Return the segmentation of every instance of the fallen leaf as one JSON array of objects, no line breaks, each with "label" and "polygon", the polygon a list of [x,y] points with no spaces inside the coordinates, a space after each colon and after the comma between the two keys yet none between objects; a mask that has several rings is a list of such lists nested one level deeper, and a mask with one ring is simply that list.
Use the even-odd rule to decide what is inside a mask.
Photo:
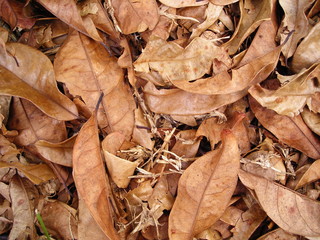
[{"label": "fallen leaf", "polygon": [[315,49],[318,49],[320,45],[318,40],[320,37],[320,23],[317,23],[309,32],[308,34],[301,42],[294,53],[292,61],[292,68],[295,72],[299,72],[304,68],[308,68],[312,65],[320,60],[320,55],[318,51]]},{"label": "fallen leaf", "polygon": [[208,0],[177,0],[173,1],[167,0],[159,0],[161,3],[170,7],[176,8],[189,7],[199,6],[203,5],[208,4]]},{"label": "fallen leaf", "polygon": [[310,157],[316,159],[320,158],[320,141],[305,124],[302,119],[300,115],[292,118],[287,116],[279,115],[274,111],[263,107],[252,97],[249,97],[250,106],[256,117],[263,126],[274,134],[279,140],[292,147],[297,149],[305,154]]},{"label": "fallen leaf", "polygon": [[52,64],[48,58],[41,52],[23,44],[15,43],[8,43],[6,48],[7,54],[3,55],[0,55],[0,80],[1,86],[0,93],[4,95],[11,95],[21,97],[27,99],[32,102],[49,116],[58,120],[71,120],[77,118],[78,114],[76,107],[71,101],[58,90],[54,76]]},{"label": "fallen leaf", "polygon": [[103,42],[91,18],[87,16],[82,17],[79,10],[76,2],[72,0],[37,0],[38,2],[54,15],[61,20],[67,24],[71,27],[88,36],[99,42]]},{"label": "fallen leaf", "polygon": [[311,165],[303,175],[295,187],[295,190],[300,188],[305,185],[315,181],[319,179],[320,179],[320,170],[319,172],[320,166],[320,159],[317,160],[311,164]]},{"label": "fallen leaf", "polygon": [[67,134],[65,124],[64,122],[52,118],[46,115],[37,108],[30,102],[23,99],[18,98],[14,98],[11,110],[11,115],[10,120],[8,125],[10,129],[18,130],[19,134],[15,139],[14,143],[20,146],[32,145],[40,140],[45,140],[54,142],[58,142],[66,140]]},{"label": "fallen leaf", "polygon": [[206,20],[196,27],[197,28],[192,29],[192,35],[190,36],[190,40],[195,39],[193,38],[197,37],[206,30],[213,24],[217,21],[220,15],[223,10],[223,7],[221,6],[216,5],[209,2],[208,6],[206,10]]},{"label": "fallen leaf", "polygon": [[26,165],[19,162],[10,162],[12,163],[6,162],[2,162],[1,160],[0,164],[0,168],[15,168],[17,169],[26,177],[33,183],[39,185],[37,184],[43,183],[52,179],[56,178],[56,177],[52,170],[45,164],[30,164]]},{"label": "fallen leaf", "polygon": [[238,240],[249,239],[254,232],[266,218],[267,216],[266,214],[261,208],[258,204],[254,204],[246,211],[242,214],[241,213],[241,217],[234,227],[235,228],[231,230],[233,233],[233,237],[232,235],[231,240]]},{"label": "fallen leaf", "polygon": [[78,135],[74,145],[73,156],[73,176],[79,197],[82,198],[89,210],[92,216],[106,236],[111,239],[114,240],[120,239],[118,234],[114,226],[112,207],[109,200],[111,191],[105,170],[100,150],[100,145],[96,115],[95,111],[92,116],[82,127]]},{"label": "fallen leaf", "polygon": [[314,0],[302,0],[293,2],[289,0],[279,0],[279,3],[283,10],[285,15],[283,19],[279,28],[279,34],[281,39],[281,43],[285,42],[287,37],[288,33],[294,30],[295,31],[293,35],[283,47],[282,52],[287,59],[291,57],[294,53],[296,49],[298,42],[309,33],[309,23],[307,18],[305,12],[310,6]]},{"label": "fallen leaf", "polygon": [[188,130],[181,131],[175,135],[176,141],[176,142],[172,148],[171,151],[181,157],[187,158],[191,158],[195,157],[198,151],[200,144],[201,139],[196,136],[196,130],[192,129]]},{"label": "fallen leaf", "polygon": [[46,227],[48,231],[51,236],[57,239],[63,239],[68,240],[79,239],[77,235],[77,221],[76,216],[77,210],[60,201],[52,200],[43,200],[43,203],[41,203],[41,209],[38,209],[41,216]]},{"label": "fallen leaf", "polygon": [[153,30],[158,22],[159,18],[158,8],[157,4],[155,0],[141,0],[137,1],[131,0],[126,0],[120,1],[116,0],[112,0],[111,3],[114,10],[114,15],[117,20],[119,26],[121,31],[125,34],[130,34],[136,32],[142,32],[149,28],[151,30]]},{"label": "fallen leaf", "polygon": [[36,204],[38,200],[39,195],[36,188],[28,180],[20,178],[17,174],[11,179],[10,186],[10,195],[12,204],[12,208],[14,217],[13,225],[8,238],[9,240],[30,239],[36,239],[38,238],[35,227],[34,222],[35,215],[34,212]]},{"label": "fallen leaf", "polygon": [[[134,63],[134,68],[136,72],[140,72],[149,73],[150,71],[154,71],[158,72],[166,83],[172,82],[173,83],[180,80],[186,81],[198,79],[204,75],[210,73],[212,64],[214,59],[222,60],[226,59],[230,61],[226,52],[221,48],[216,46],[210,41],[200,37],[196,37],[186,48],[183,48],[179,45],[173,42],[168,42],[161,39],[150,39],[144,51]],[[226,62],[221,64],[227,64]]]},{"label": "fallen leaf", "polygon": [[170,239],[192,239],[192,237],[206,229],[215,223],[222,215],[226,208],[236,186],[237,180],[237,175],[239,168],[239,159],[240,155],[236,139],[230,130],[224,130],[222,133],[222,147],[217,150],[210,152],[196,160],[193,164],[184,171],[179,181],[178,194],[169,217],[169,235]]},{"label": "fallen leaf", "polygon": [[301,114],[302,117],[307,126],[315,133],[320,136],[320,115],[319,113],[315,113],[311,111],[307,108],[304,108],[303,112]]},{"label": "fallen leaf", "polygon": [[28,16],[25,16],[24,11],[25,8],[27,8],[25,4],[25,3],[15,0],[2,0],[0,3],[0,16],[10,25],[11,29],[21,28],[22,29],[30,29],[35,24],[36,20],[35,18],[32,18]]},{"label": "fallen leaf", "polygon": [[320,205],[318,201],[315,201],[305,196],[286,188],[279,184],[267,180],[244,171],[240,170],[239,175],[240,181],[248,188],[254,190],[257,197],[262,208],[275,223],[284,230],[291,233],[309,237],[320,237],[320,220],[319,216],[313,213],[319,211]]},{"label": "fallen leaf", "polygon": [[147,83],[144,89],[144,96],[146,101],[146,105],[150,108],[150,110],[156,113],[168,114],[181,115],[199,115],[207,113],[217,109],[222,106],[232,103],[240,99],[247,94],[247,90],[242,91],[229,94],[212,95],[196,94],[188,92],[178,89],[162,89],[158,90],[152,83]]},{"label": "fallen leaf", "polygon": [[263,21],[269,20],[271,16],[271,12],[273,1],[265,0],[251,0],[249,1],[240,1],[239,3],[240,7],[241,15],[239,22],[235,31],[232,37],[225,45],[227,47],[229,54],[235,54],[242,43]]},{"label": "fallen leaf", "polygon": [[78,239],[81,240],[92,240],[93,235],[96,239],[105,240],[110,240],[110,238],[108,238],[97,224],[96,222],[91,215],[91,213],[85,203],[83,199],[79,199],[78,216],[79,220],[78,225]]},{"label": "fallen leaf", "polygon": [[226,5],[227,5],[238,2],[240,0],[209,0],[212,4],[225,6]]},{"label": "fallen leaf", "polygon": [[52,162],[61,165],[68,167],[72,167],[72,154],[74,143],[76,139],[77,135],[74,135],[74,136],[64,141],[57,143],[49,142],[44,140],[40,140],[38,141],[34,144],[37,150],[43,157]]},{"label": "fallen leaf", "polygon": [[57,76],[57,80],[65,83],[71,94],[81,96],[89,109],[93,111],[100,95],[104,92],[104,96],[98,112],[98,121],[100,127],[109,133],[116,131],[122,132],[129,141],[131,137],[134,125],[134,113],[135,105],[133,97],[128,86],[124,81],[123,70],[118,66],[115,58],[110,56],[107,50],[100,44],[80,33],[76,31],[72,31],[69,35],[63,46],[58,53],[55,60],[55,71]]},{"label": "fallen leaf", "polygon": [[297,236],[293,235],[286,232],[280,228],[278,228],[258,238],[258,240],[275,240],[273,239],[282,240],[297,240],[300,238]]},{"label": "fallen leaf", "polygon": [[320,72],[320,65],[318,64],[312,66],[308,69],[290,77],[286,76],[288,82],[276,90],[268,90],[263,88],[259,85],[252,86],[249,90],[249,92],[262,106],[275,111],[279,114],[284,115],[291,117],[298,115],[303,109],[306,104],[310,105],[311,99],[315,94],[315,93],[320,91],[319,83],[317,77]]}]

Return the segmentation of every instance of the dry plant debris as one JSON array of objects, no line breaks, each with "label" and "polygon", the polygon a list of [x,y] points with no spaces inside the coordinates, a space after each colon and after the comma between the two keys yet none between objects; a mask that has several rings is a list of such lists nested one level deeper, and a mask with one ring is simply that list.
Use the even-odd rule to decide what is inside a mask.
[{"label": "dry plant debris", "polygon": [[320,20],[320,0],[314,0],[71,0],[0,0],[0,238],[12,240],[38,239],[81,240],[142,240],[297,239],[320,239]]}]

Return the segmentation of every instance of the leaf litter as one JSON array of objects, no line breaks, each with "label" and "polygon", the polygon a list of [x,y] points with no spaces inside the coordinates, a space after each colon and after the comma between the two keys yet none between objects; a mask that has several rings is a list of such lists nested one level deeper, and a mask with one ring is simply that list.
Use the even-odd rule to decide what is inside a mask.
[{"label": "leaf litter", "polygon": [[0,4],[0,236],[10,239],[60,239],[159,240],[276,239],[320,239],[319,199],[320,123],[319,51],[319,1],[255,0],[181,0],[177,1],[157,0],[114,0],[52,1],[2,0]]}]

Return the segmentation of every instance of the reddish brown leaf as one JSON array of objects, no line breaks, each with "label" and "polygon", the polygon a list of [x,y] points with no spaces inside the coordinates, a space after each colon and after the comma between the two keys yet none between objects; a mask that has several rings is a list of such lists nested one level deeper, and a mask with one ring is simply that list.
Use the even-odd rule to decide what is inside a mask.
[{"label": "reddish brown leaf", "polygon": [[83,199],[92,216],[106,236],[111,239],[114,240],[120,239],[118,234],[114,227],[113,214],[112,208],[109,200],[111,197],[110,192],[110,188],[107,175],[106,174],[100,150],[100,146],[96,116],[95,112],[92,117],[84,124],[79,133],[74,146],[73,155],[73,175],[79,196],[79,197]]},{"label": "reddish brown leaf", "polygon": [[224,130],[222,133],[222,146],[220,149],[210,152],[196,160],[191,166],[186,169],[180,179],[178,189],[178,194],[169,217],[169,233],[170,239],[184,239],[182,240],[192,239],[194,235],[198,234],[212,225],[220,218],[227,207],[229,201],[236,186],[237,180],[237,175],[239,168],[239,159],[240,155],[236,139],[230,130]]},{"label": "reddish brown leaf", "polygon": [[281,141],[287,144],[292,147],[297,149],[304,153],[310,157],[316,159],[320,158],[320,141],[316,135],[309,129],[303,121],[300,115],[292,118],[287,116],[279,115],[274,111],[263,107],[253,98],[249,97],[250,106],[255,115],[259,121],[264,127],[270,131]]},{"label": "reddish brown leaf", "polygon": [[305,196],[291,190],[279,184],[267,180],[261,177],[240,170],[239,175],[241,182],[248,188],[252,189],[256,194],[260,204],[269,217],[279,226],[284,230],[291,233],[309,237],[320,237],[320,219],[319,215],[313,213],[320,211],[320,205],[318,201],[315,201]]}]

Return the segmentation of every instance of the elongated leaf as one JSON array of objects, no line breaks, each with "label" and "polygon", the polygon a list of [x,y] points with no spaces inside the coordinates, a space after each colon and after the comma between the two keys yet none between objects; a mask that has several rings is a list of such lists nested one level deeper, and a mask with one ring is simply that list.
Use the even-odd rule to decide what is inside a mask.
[{"label": "elongated leaf", "polygon": [[297,184],[295,188],[296,189],[298,189],[303,186],[307,184],[315,181],[319,179],[320,179],[320,159],[319,159],[312,163],[312,164],[308,169],[303,175]]},{"label": "elongated leaf", "polygon": [[207,113],[227,104],[232,103],[240,99],[248,93],[246,89],[242,91],[229,94],[211,95],[195,94],[178,89],[163,89],[159,90],[151,83],[149,83],[145,86],[144,91],[146,103],[150,110],[156,113],[172,114],[177,115],[194,115]]},{"label": "elongated leaf", "polygon": [[245,39],[247,37],[264,21],[269,20],[271,16],[272,2],[274,1],[266,0],[250,0],[248,1],[240,1],[240,5],[241,17],[236,29],[232,37],[225,45],[227,46],[229,54],[233,54],[237,52],[238,49],[242,43]]},{"label": "elongated leaf", "polygon": [[320,136],[320,113],[317,114],[311,111],[307,108],[305,108],[301,114],[304,121],[313,132]]},{"label": "elongated leaf", "polygon": [[36,233],[36,229],[34,223],[34,213],[36,201],[38,201],[38,193],[36,188],[28,181],[16,175],[12,179],[10,183],[10,194],[12,205],[13,214],[14,220],[12,228],[8,240],[31,239],[37,239],[38,237]]},{"label": "elongated leaf", "polygon": [[52,179],[56,178],[56,177],[51,169],[45,164],[33,164],[25,165],[19,162],[13,162],[9,163],[5,162],[0,162],[0,168],[15,168],[21,172],[22,172],[24,176],[26,176],[29,180],[35,184],[38,184],[43,183]]},{"label": "elongated leaf", "polygon": [[293,75],[291,79],[288,78],[289,83],[288,83],[276,90],[268,90],[263,88],[259,85],[255,85],[249,89],[249,93],[264,107],[271,109],[282,115],[286,115],[292,117],[299,114],[302,111],[306,104],[310,105],[311,99],[316,93],[320,91],[319,81],[317,79],[320,73],[320,64],[311,66],[308,70],[302,71],[298,75]]},{"label": "elongated leaf", "polygon": [[23,99],[15,98],[14,97],[9,124],[10,129],[18,130],[19,134],[15,139],[14,143],[21,146],[25,146],[33,144],[40,140],[45,140],[55,142],[59,142],[65,140],[67,136],[66,128],[64,122],[49,117],[42,112],[31,103]]},{"label": "elongated leaf", "polygon": [[71,120],[77,118],[78,113],[75,105],[65,96],[58,90],[55,79],[52,64],[48,58],[42,53],[28,46],[17,43],[9,43],[6,48],[7,54],[0,54],[0,94],[17,96],[27,99],[32,102],[45,113],[51,117],[60,120]]},{"label": "elongated leaf", "polygon": [[111,239],[114,240],[120,239],[119,236],[114,227],[114,222],[112,216],[113,212],[109,201],[110,195],[110,188],[107,176],[105,170],[100,150],[100,145],[97,121],[94,113],[93,116],[84,124],[79,133],[74,146],[73,155],[73,175],[79,197],[83,199],[92,216],[106,236]]},{"label": "elongated leaf", "polygon": [[177,0],[173,1],[169,0],[159,0],[161,3],[170,7],[177,8],[188,7],[195,6],[199,6],[204,5],[208,3],[208,0],[196,1],[198,0]]},{"label": "elongated leaf", "polygon": [[257,239],[260,240],[275,240],[273,239],[282,240],[298,240],[299,238],[299,236],[293,235],[286,232],[280,228],[277,228],[277,229],[267,233],[261,237]]},{"label": "elongated leaf", "polygon": [[155,0],[141,0],[137,1],[131,0],[124,0],[120,1],[116,0],[112,0],[112,6],[114,10],[114,14],[118,22],[119,26],[121,30],[124,34],[130,34],[136,32],[143,32],[148,28],[151,30],[153,30],[158,22],[159,18],[158,8],[157,4]]},{"label": "elongated leaf", "polygon": [[300,116],[293,117],[293,118],[281,115],[278,115],[275,111],[262,107],[253,97],[249,97],[250,106],[256,117],[263,126],[270,131],[281,141],[287,144],[292,147],[297,149],[305,154],[310,157],[316,159],[320,158],[320,141],[305,124]]},{"label": "elongated leaf", "polygon": [[244,171],[240,170],[239,175],[241,182],[248,188],[252,189],[256,194],[260,204],[269,217],[279,226],[284,230],[291,233],[309,237],[320,237],[320,219],[319,215],[314,213],[320,211],[320,203],[287,188],[281,185],[267,180]]},{"label": "elongated leaf", "polygon": [[237,175],[239,168],[239,161],[240,155],[236,139],[230,130],[224,130],[222,133],[222,146],[220,149],[210,152],[196,160],[192,165],[185,170],[180,179],[178,189],[178,194],[169,217],[169,233],[170,239],[175,240],[181,239],[185,240],[192,239],[194,235],[198,234],[212,225],[220,218],[227,207],[237,183]]},{"label": "elongated leaf", "polygon": [[84,34],[91,37],[97,41],[103,42],[99,35],[93,23],[92,19],[87,16],[82,17],[75,1],[71,0],[36,0],[58,18],[73,28]]},{"label": "elongated leaf", "polygon": [[89,109],[93,111],[100,95],[103,91],[104,95],[98,113],[98,118],[99,126],[108,132],[120,131],[130,140],[133,129],[135,103],[128,85],[124,81],[123,70],[117,64],[116,58],[110,56],[108,52],[103,46],[84,35],[73,30],[69,35],[64,45],[60,50],[55,59],[55,71],[57,76],[57,80],[65,83],[71,94],[81,96]]},{"label": "elongated leaf", "polygon": [[280,26],[279,30],[282,44],[285,40],[289,31],[296,31],[289,40],[284,46],[282,50],[283,53],[286,58],[290,58],[296,50],[297,45],[301,38],[305,37],[308,33],[309,29],[309,23],[307,18],[305,14],[306,9],[311,5],[314,0],[293,0],[295,1],[287,0],[279,0],[279,3],[284,10],[285,16]]}]

